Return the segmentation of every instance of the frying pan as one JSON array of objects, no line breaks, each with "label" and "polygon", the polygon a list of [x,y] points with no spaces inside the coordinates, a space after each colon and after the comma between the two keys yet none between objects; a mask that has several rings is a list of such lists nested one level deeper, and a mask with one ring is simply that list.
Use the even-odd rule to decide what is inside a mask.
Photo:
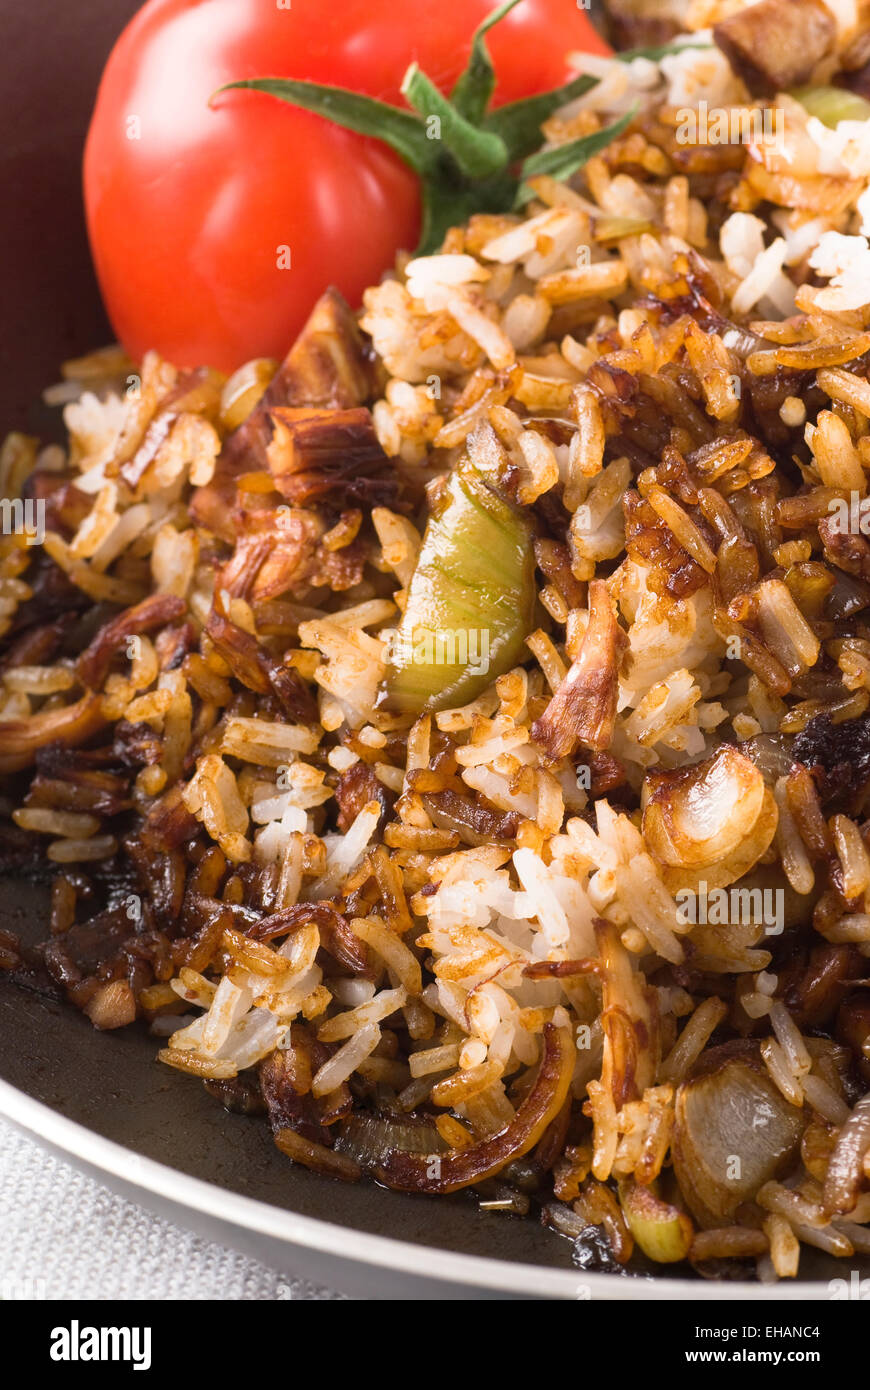
[{"label": "frying pan", "polygon": [[[155,1062],[156,1042],[141,1028],[99,1034],[80,1013],[0,975],[0,1113],[110,1186],[203,1234],[251,1253],[269,1264],[360,1296],[397,1298],[734,1299],[830,1298],[828,1279],[847,1277],[857,1261],[831,1261],[806,1250],[800,1280],[765,1288],[740,1281],[710,1282],[691,1277],[631,1276],[589,1272],[574,1245],[531,1220],[480,1212],[472,1195],[436,1199],[387,1192],[372,1184],[346,1185],[319,1177],[279,1154],[263,1121],[228,1114],[195,1082]],[[90,0],[83,6],[64,0],[0,0],[3,34],[0,166],[0,271],[4,322],[0,340],[0,426],[58,435],[60,422],[40,405],[40,390],[57,378],[60,361],[111,341],[90,264],[82,215],[79,176],[81,149],[102,66],[116,35],[138,6],[133,0]],[[46,935],[47,893],[43,885],[13,879],[0,884],[0,923],[33,942]]]}]

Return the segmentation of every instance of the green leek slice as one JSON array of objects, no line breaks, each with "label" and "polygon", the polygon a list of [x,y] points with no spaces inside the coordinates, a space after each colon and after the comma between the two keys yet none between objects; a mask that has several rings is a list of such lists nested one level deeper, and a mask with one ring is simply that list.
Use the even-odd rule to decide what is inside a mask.
[{"label": "green leek slice", "polygon": [[803,105],[810,115],[815,117],[830,128],[834,128],[842,121],[863,121],[870,118],[870,102],[856,93],[844,88],[825,86],[814,87],[808,86],[793,90],[791,95]]},{"label": "green leek slice", "polygon": [[446,481],[442,497],[427,524],[417,565],[410,581],[405,612],[390,649],[388,671],[379,703],[394,712],[412,714],[459,706],[474,699],[499,676],[517,664],[525,653],[524,640],[532,629],[535,592],[531,521],[464,456]]}]

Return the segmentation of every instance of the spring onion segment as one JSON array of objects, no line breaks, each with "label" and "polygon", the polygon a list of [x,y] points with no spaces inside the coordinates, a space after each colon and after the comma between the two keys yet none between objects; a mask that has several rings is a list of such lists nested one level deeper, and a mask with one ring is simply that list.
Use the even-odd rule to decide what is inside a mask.
[{"label": "spring onion segment", "polygon": [[802,104],[809,114],[815,117],[829,128],[835,128],[842,121],[864,121],[870,118],[870,102],[861,96],[847,89],[828,86],[815,87],[807,86],[792,91],[791,95]]},{"label": "spring onion segment", "polygon": [[493,680],[523,659],[525,638],[532,629],[535,593],[531,522],[500,490],[497,482],[482,473],[465,454],[446,482],[444,491],[428,521],[416,569],[411,578],[404,615],[390,648],[390,666],[380,704],[391,710],[410,714],[458,706],[477,697]]}]

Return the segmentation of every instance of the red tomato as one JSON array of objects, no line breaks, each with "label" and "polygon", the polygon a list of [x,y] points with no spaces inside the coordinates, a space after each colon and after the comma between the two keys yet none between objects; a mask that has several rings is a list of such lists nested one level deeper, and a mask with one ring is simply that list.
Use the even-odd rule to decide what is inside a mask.
[{"label": "red tomato", "polygon": [[[349,88],[405,107],[398,88],[414,58],[443,90],[449,90],[466,64],[472,32],[496,4],[490,0],[301,0],[247,0],[149,0],[121,35],[103,75],[85,151],[84,187],[91,246],[108,313],[120,340],[137,361],[150,346],[182,367],[208,363],[228,372],[252,356],[282,357],[320,292],[335,283],[353,304],[393,261],[397,249],[415,247],[421,210],[417,177],[387,147],[260,93],[234,90],[208,103],[219,86],[236,79],[273,76],[302,78]],[[525,0],[490,32],[488,42],[498,77],[497,104],[556,87],[569,76],[564,55],[571,50],[608,51],[575,0]]]}]

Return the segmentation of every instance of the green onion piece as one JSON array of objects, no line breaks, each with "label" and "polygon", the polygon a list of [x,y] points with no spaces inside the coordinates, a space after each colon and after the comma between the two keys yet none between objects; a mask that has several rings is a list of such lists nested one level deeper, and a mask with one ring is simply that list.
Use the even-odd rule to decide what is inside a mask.
[{"label": "green onion piece", "polygon": [[688,1257],[694,1231],[692,1222],[686,1214],[658,1197],[650,1188],[633,1182],[627,1182],[620,1188],[620,1202],[626,1222],[637,1244],[648,1258],[658,1263],[668,1264],[680,1262]]},{"label": "green onion piece", "polygon": [[408,714],[457,706],[474,699],[499,676],[515,666],[525,654],[524,641],[533,626],[535,591],[531,523],[521,510],[506,499],[465,456],[447,479],[444,495],[427,524],[418,562],[409,585],[406,607],[392,647],[389,671],[379,703],[387,709]]},{"label": "green onion piece", "polygon": [[847,89],[828,86],[813,87],[807,86],[791,90],[790,95],[802,104],[809,114],[817,118],[827,127],[834,128],[842,121],[864,121],[870,118],[870,101]]},{"label": "green onion piece", "polygon": [[474,124],[479,123],[486,112],[495,87],[495,75],[490,55],[485,40],[486,33],[515,7],[519,0],[507,0],[482,22],[474,34],[468,65],[456,83],[450,97],[453,106],[464,118]]}]

